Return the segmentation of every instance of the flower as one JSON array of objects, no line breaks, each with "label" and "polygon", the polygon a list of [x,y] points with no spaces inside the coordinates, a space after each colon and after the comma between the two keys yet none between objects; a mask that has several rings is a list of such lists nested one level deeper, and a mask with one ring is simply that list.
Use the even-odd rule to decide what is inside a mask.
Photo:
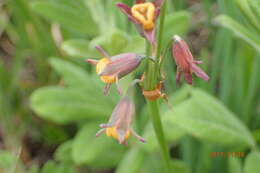
[{"label": "flower", "polygon": [[104,94],[107,95],[109,89],[112,83],[116,83],[119,94],[121,95],[122,91],[120,87],[119,86],[118,80],[120,79],[131,72],[137,68],[141,61],[144,56],[141,56],[134,53],[125,53],[110,57],[109,56],[101,47],[97,46],[97,49],[101,54],[104,58],[97,60],[91,59],[87,59],[87,62],[93,65],[96,65],[96,72],[100,77],[100,78],[106,85],[104,89]]},{"label": "flower", "polygon": [[177,66],[176,79],[176,83],[179,84],[182,71],[184,74],[184,78],[187,82],[188,84],[192,84],[193,79],[192,78],[192,74],[193,72],[199,77],[207,81],[209,80],[209,78],[207,74],[201,69],[196,65],[202,63],[202,61],[198,61],[194,60],[192,55],[190,51],[188,46],[185,41],[180,38],[179,36],[175,35],[173,38],[174,42],[172,48],[172,54],[176,62]]},{"label": "flower", "polygon": [[121,3],[117,3],[117,7],[120,8],[123,13],[127,16],[129,20],[133,22],[136,26],[141,35],[147,39],[147,40],[153,44],[155,43],[155,24],[160,12],[160,9],[162,5],[164,0],[155,0],[152,2],[146,2],[146,0],[136,0],[134,5],[131,8],[125,4]]},{"label": "flower", "polygon": [[[103,128],[97,132],[96,136],[98,136],[103,133],[106,133],[107,136],[110,136],[116,139],[121,144],[127,145],[127,140],[130,136],[131,134],[133,135],[142,142],[145,142],[145,139],[144,139],[137,134],[130,126],[135,112],[135,108],[133,103],[130,99],[128,95],[129,93],[129,88],[126,95],[126,96],[121,99],[114,109],[108,123],[106,124],[101,124],[99,128]],[[134,80],[132,84],[133,85],[141,80]]]}]

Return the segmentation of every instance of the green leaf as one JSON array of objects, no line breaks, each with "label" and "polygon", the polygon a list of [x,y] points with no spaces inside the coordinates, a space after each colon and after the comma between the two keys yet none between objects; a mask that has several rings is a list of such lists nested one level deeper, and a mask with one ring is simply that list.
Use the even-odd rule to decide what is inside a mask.
[{"label": "green leaf", "polygon": [[242,39],[252,46],[256,49],[256,51],[260,52],[260,39],[259,35],[257,35],[250,31],[242,25],[235,21],[231,18],[225,15],[220,15],[215,19],[217,23],[224,27],[228,28],[229,29],[238,37]]},{"label": "green leaf", "polygon": [[69,55],[73,57],[88,58],[92,57],[92,58],[97,56],[98,55],[96,50],[89,47],[89,42],[85,40],[80,39],[76,40],[76,39],[74,40],[69,40],[62,43],[62,47],[63,51],[64,51]]},{"label": "green leaf", "polygon": [[229,173],[242,173],[242,166],[241,161],[237,158],[233,157],[229,157],[231,158],[228,158],[228,167]]},{"label": "green leaf", "polygon": [[72,162],[72,148],[73,140],[68,140],[70,141],[67,141],[61,144],[57,149],[54,154],[54,156],[55,160],[65,162]]},{"label": "green leaf", "polygon": [[258,152],[252,152],[246,157],[244,169],[244,173],[259,173],[260,167],[260,153]]},{"label": "green leaf", "polygon": [[78,32],[89,35],[94,36],[92,35],[97,35],[98,31],[98,28],[96,24],[92,18],[90,13],[88,9],[83,2],[84,1],[70,1],[62,0],[56,1],[46,0],[44,1],[40,1],[34,2],[30,5],[34,11],[52,21],[57,22],[63,26],[71,29]]},{"label": "green leaf", "polygon": [[236,2],[242,11],[248,19],[256,28],[256,30],[260,31],[260,24],[259,20],[255,14],[254,13],[250,6],[250,5],[249,1],[253,1],[251,0],[236,0]]},{"label": "green leaf", "polygon": [[76,170],[71,165],[62,163],[58,164],[55,162],[51,160],[47,162],[43,167],[40,173],[76,173]]},{"label": "green leaf", "polygon": [[83,69],[65,61],[57,59],[51,59],[51,63],[55,70],[59,72],[63,77],[64,81],[67,86],[66,88],[56,87],[44,87],[37,90],[31,95],[31,105],[34,110],[43,118],[49,120],[59,123],[66,123],[78,121],[91,118],[101,118],[106,116],[111,113],[113,108],[117,101],[117,95],[115,94],[114,96],[108,97],[103,96],[101,81],[98,82],[96,78],[97,78],[86,73]]},{"label": "green leaf", "polygon": [[198,89],[193,89],[191,92],[191,97],[184,102],[174,107],[174,109],[167,112],[164,116],[168,123],[176,124],[183,129],[188,133],[193,136],[203,140],[226,146],[230,145],[234,146],[240,144],[240,145],[254,147],[255,143],[250,133],[243,123],[231,112],[223,105],[217,100],[203,91]]},{"label": "green leaf", "polygon": [[53,121],[57,123],[64,123],[75,122],[91,118],[101,118],[107,116],[112,110],[113,105],[109,104],[102,99],[93,94],[83,93],[82,91],[73,89],[67,89],[56,87],[44,87],[37,90],[32,94],[31,99],[31,105],[34,110],[39,114],[39,116],[45,119]]},{"label": "green leaf", "polygon": [[[120,162],[117,167],[116,172],[117,173],[137,173],[140,169],[142,167],[145,156],[145,153],[139,148],[141,147],[132,147],[131,149],[127,151],[127,152],[124,156],[124,157]],[[147,144],[146,146],[148,146]],[[132,166],[129,166],[130,165]]]},{"label": "green leaf", "polygon": [[163,37],[163,45],[165,45],[172,39],[173,35],[177,34],[179,35],[183,35],[187,32],[190,25],[190,21],[191,17],[190,13],[186,11],[179,11],[177,12],[176,12],[169,14],[165,20],[164,32]]},{"label": "green leaf", "polygon": [[11,153],[7,151],[1,151],[0,149],[0,171],[1,169],[12,170],[10,169],[14,168],[14,164],[16,161],[17,160],[15,156]]},{"label": "green leaf", "polygon": [[72,151],[72,155],[75,162],[75,163],[80,165],[83,164],[87,164],[91,166],[91,167],[100,168],[111,168],[117,165],[118,163],[121,159],[124,153],[125,147],[121,145],[116,141],[110,137],[108,137],[104,135],[98,136],[100,137],[95,137],[96,132],[100,129],[98,124],[94,123],[92,124],[86,124],[78,133],[75,138],[73,142]]}]

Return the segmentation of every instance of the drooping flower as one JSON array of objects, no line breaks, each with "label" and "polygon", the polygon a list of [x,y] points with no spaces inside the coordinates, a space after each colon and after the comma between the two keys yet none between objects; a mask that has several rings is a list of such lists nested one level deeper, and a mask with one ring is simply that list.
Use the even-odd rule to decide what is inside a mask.
[{"label": "drooping flower", "polygon": [[207,81],[209,80],[209,78],[207,74],[201,69],[196,65],[202,63],[202,61],[198,61],[194,60],[193,55],[192,55],[186,42],[179,37],[180,36],[175,35],[173,38],[174,42],[172,48],[172,52],[173,58],[174,58],[177,65],[176,79],[176,83],[179,84],[182,71],[184,74],[184,78],[187,82],[188,84],[192,84],[193,79],[192,78],[192,73],[194,72],[196,75],[197,76]]},{"label": "drooping flower", "polygon": [[[106,124],[101,124],[99,128],[103,128],[97,132],[96,136],[98,136],[103,133],[106,133],[107,136],[110,136],[116,139],[121,144],[127,145],[127,140],[130,136],[131,134],[141,141],[141,142],[145,142],[145,139],[144,139],[137,134],[131,127],[132,120],[135,113],[135,108],[133,103],[130,99],[128,95],[129,93],[130,86],[127,92],[126,96],[123,97],[116,106],[113,111],[108,123]],[[135,81],[131,84],[133,85],[141,80],[133,80]]]},{"label": "drooping flower", "polygon": [[134,5],[131,7],[125,4],[121,3],[117,3],[117,8],[118,6],[121,10],[128,18],[131,21],[136,25],[137,29],[143,37],[145,37],[150,43],[154,44],[155,42],[155,38],[156,26],[155,28],[156,21],[160,13],[160,9],[162,5],[164,0],[154,0],[153,2],[149,2],[145,0],[136,0]]},{"label": "drooping flower", "polygon": [[106,83],[104,90],[104,94],[107,95],[109,89],[111,85],[111,84],[116,83],[119,94],[121,95],[122,91],[119,85],[118,81],[123,77],[131,72],[137,68],[141,61],[144,56],[139,55],[134,53],[125,53],[110,57],[101,47],[97,46],[97,49],[101,54],[104,58],[97,60],[91,59],[87,59],[87,62],[93,65],[96,65],[96,72],[100,77],[101,80],[105,83]]}]

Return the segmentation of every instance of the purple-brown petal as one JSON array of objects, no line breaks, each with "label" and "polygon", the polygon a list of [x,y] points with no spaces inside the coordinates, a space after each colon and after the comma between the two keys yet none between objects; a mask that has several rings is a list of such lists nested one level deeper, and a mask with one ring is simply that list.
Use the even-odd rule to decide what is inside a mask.
[{"label": "purple-brown petal", "polygon": [[97,46],[95,47],[102,56],[109,58],[109,54],[100,46]]},{"label": "purple-brown petal", "polygon": [[160,8],[164,2],[164,0],[154,0],[153,2],[155,5],[155,7],[159,7]]},{"label": "purple-brown petal", "polygon": [[120,78],[126,75],[136,69],[140,63],[143,57],[138,55],[134,53],[123,53],[125,54],[120,54],[116,56],[111,57],[111,61],[103,70],[99,75],[118,75],[119,79]]},{"label": "purple-brown petal", "polygon": [[135,0],[135,4],[144,3],[147,1],[145,0]]},{"label": "purple-brown petal", "polygon": [[143,30],[144,35],[147,40],[152,44],[155,44],[156,40],[155,39],[155,28],[151,30]]},{"label": "purple-brown petal", "polygon": [[187,82],[188,84],[192,85],[193,80],[192,77],[192,73],[186,72],[184,72],[184,78]]},{"label": "purple-brown petal", "polygon": [[193,72],[199,77],[205,80],[206,81],[210,80],[209,79],[209,76],[201,69],[194,63],[191,63],[191,68],[192,72]]},{"label": "purple-brown petal", "polygon": [[135,24],[139,24],[139,22],[132,16],[131,9],[129,6],[123,3],[117,3],[116,6],[127,16],[129,20],[133,22]]}]

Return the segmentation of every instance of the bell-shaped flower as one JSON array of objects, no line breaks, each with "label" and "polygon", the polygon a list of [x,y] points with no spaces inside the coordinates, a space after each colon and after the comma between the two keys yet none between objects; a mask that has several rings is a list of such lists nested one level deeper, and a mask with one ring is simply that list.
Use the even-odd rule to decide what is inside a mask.
[{"label": "bell-shaped flower", "polygon": [[193,56],[190,51],[188,46],[185,41],[180,38],[179,36],[175,35],[173,38],[174,42],[172,48],[172,54],[177,66],[176,79],[176,83],[179,84],[182,71],[184,74],[184,78],[187,82],[188,84],[192,84],[193,79],[192,78],[192,73],[194,72],[196,75],[197,76],[207,81],[209,80],[209,78],[207,74],[201,69],[196,65],[202,63],[202,61],[197,61],[193,59]]},{"label": "bell-shaped flower", "polygon": [[117,7],[121,9],[121,10],[128,18],[131,21],[136,25],[137,29],[141,35],[147,39],[150,43],[155,44],[156,21],[160,13],[160,9],[162,5],[164,0],[154,0],[153,2],[149,2],[145,0],[136,0],[134,5],[131,7],[123,3],[117,3]]},{"label": "bell-shaped flower", "polygon": [[102,59],[98,60],[91,59],[87,59],[87,62],[93,65],[96,65],[96,72],[100,77],[101,80],[105,83],[106,83],[104,90],[104,94],[107,95],[109,89],[112,83],[116,83],[119,94],[123,93],[122,92],[118,82],[120,78],[121,78],[128,74],[137,68],[144,56],[139,55],[134,53],[125,53],[110,57],[109,56],[101,47],[97,46],[96,49],[100,52],[102,56],[104,56]]},{"label": "bell-shaped flower", "polygon": [[[127,140],[131,134],[134,136],[142,142],[145,142],[145,139],[144,139],[137,134],[131,127],[132,120],[135,113],[135,107],[133,103],[130,99],[128,95],[129,91],[132,86],[130,86],[127,92],[126,96],[123,97],[116,106],[113,111],[108,123],[106,124],[101,124],[99,128],[103,128],[97,132],[96,136],[98,136],[103,133],[116,139],[121,144],[127,145]],[[133,85],[138,82],[140,82],[141,81],[137,79],[133,81],[132,85]]]}]

